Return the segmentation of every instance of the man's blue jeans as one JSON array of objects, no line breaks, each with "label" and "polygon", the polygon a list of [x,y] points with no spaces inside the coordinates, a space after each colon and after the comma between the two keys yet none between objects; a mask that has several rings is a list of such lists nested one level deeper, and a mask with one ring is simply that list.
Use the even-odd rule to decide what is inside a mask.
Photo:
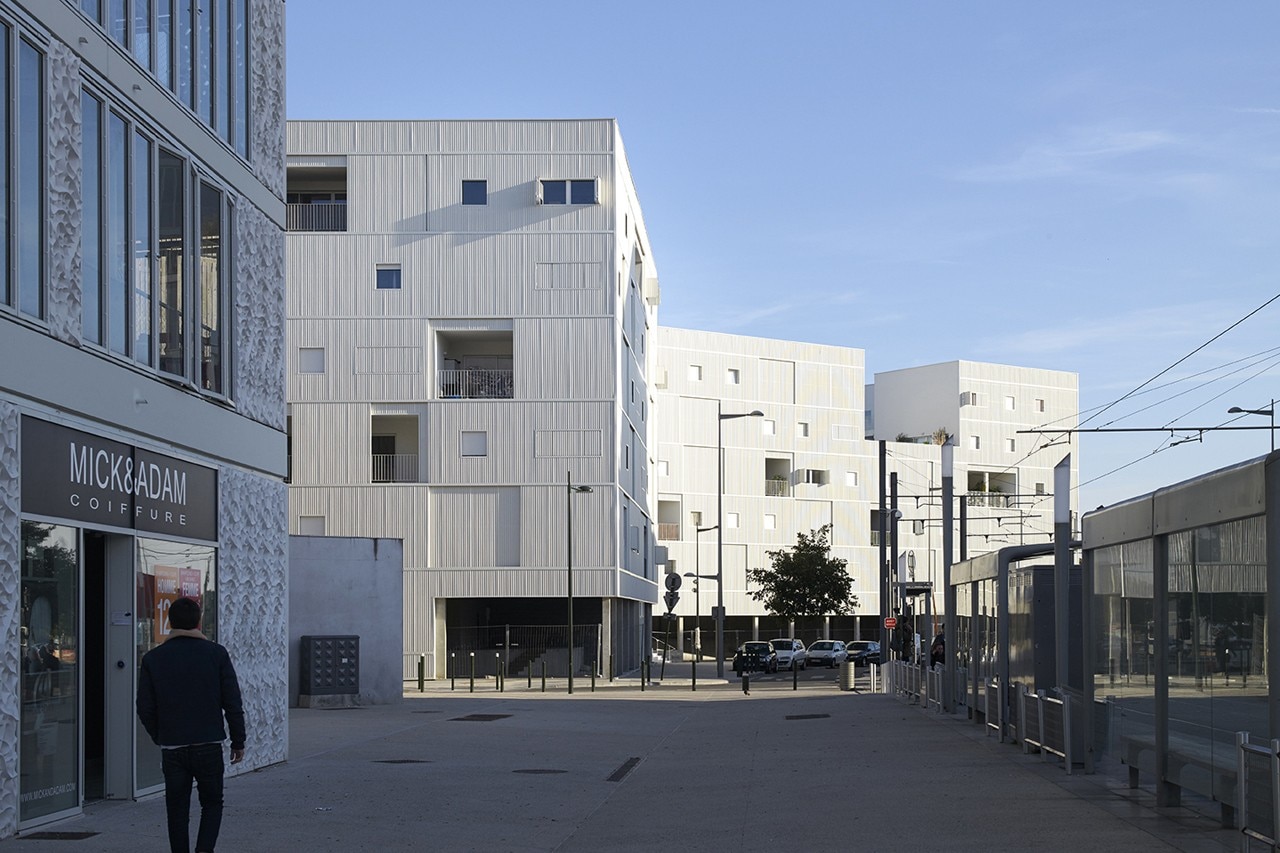
[{"label": "man's blue jeans", "polygon": [[223,748],[221,743],[211,743],[162,750],[162,768],[165,781],[165,797],[171,853],[190,853],[189,838],[189,824],[192,781],[196,783],[201,812],[195,848],[198,853],[213,853],[219,831],[223,807]]}]

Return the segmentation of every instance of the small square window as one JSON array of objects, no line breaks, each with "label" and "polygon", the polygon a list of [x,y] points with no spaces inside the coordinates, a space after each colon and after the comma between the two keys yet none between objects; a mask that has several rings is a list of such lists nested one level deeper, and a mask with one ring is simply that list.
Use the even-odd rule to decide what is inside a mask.
[{"label": "small square window", "polygon": [[980,437],[977,435],[972,435],[970,438],[970,445],[971,449],[976,450],[980,450]]},{"label": "small square window", "polygon": [[810,425],[806,422],[797,422],[797,437],[807,438],[810,434]]},{"label": "small square window", "polygon": [[658,460],[657,465],[659,477],[660,476],[664,477],[669,475],[669,461],[665,460]]},{"label": "small square window", "polygon": [[563,180],[543,180],[541,183],[541,203],[549,205],[563,205],[567,203],[567,182]]},{"label": "small square window", "polygon": [[1016,401],[1014,396],[1004,396],[1004,408],[1008,411],[1013,411],[1016,407]]},{"label": "small square window", "polygon": [[700,511],[691,511],[690,516],[691,522],[695,527],[699,527],[703,526],[703,513]]},{"label": "small square window", "polygon": [[597,203],[596,189],[596,183],[595,179],[580,179],[570,181],[570,203],[575,204],[593,204]]},{"label": "small square window", "polygon": [[461,456],[466,457],[487,457],[487,432],[481,431],[461,431]]},{"label": "small square window", "polygon": [[1045,412],[1045,400],[1038,398],[1035,401],[1035,410],[1040,413]]},{"label": "small square window", "polygon": [[690,381],[701,381],[703,377],[703,370],[701,365],[691,364],[688,370],[688,377]]},{"label": "small square window", "polygon": [[1045,483],[1041,482],[1036,482],[1034,485],[1034,490],[1036,495],[1045,495]]},{"label": "small square window", "polygon": [[857,471],[845,471],[845,481],[846,487],[857,487],[859,484],[859,477]]},{"label": "small square window", "polygon": [[776,435],[776,421],[771,419],[762,419],[762,435],[768,436],[772,436]]},{"label": "small square window", "polygon": [[487,205],[487,180],[462,180],[462,205]]},{"label": "small square window", "polygon": [[376,289],[381,290],[401,290],[402,282],[401,269],[399,265],[378,265],[376,272]]},{"label": "small square window", "polygon": [[776,529],[777,518],[775,514],[765,514],[763,524],[765,530],[772,530]]},{"label": "small square window", "polygon": [[735,512],[730,512],[725,514],[727,528],[734,529],[739,528],[739,514]]},{"label": "small square window", "polygon": [[299,517],[298,531],[300,535],[313,536],[324,536],[326,532],[326,521],[325,516],[312,516],[304,515]]},{"label": "small square window", "polygon": [[1012,438],[1006,438],[1006,452],[1016,452],[1016,439]]},{"label": "small square window", "polygon": [[325,349],[316,347],[300,347],[299,352],[299,372],[305,374],[325,374]]},{"label": "small square window", "polygon": [[740,384],[740,369],[734,368],[729,368],[726,372],[726,383],[730,385],[736,385]]}]

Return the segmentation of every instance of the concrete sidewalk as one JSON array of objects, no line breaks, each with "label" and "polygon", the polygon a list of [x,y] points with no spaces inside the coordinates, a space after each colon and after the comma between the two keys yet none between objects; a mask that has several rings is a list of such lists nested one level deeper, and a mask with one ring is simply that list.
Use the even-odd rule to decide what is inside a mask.
[{"label": "concrete sidewalk", "polygon": [[[643,851],[672,848],[683,851],[942,850],[1222,851],[1238,849],[1240,836],[1187,809],[1154,809],[1150,794],[1112,788],[1100,777],[1067,776],[1061,769],[983,736],[982,726],[914,708],[882,695],[840,692],[829,682],[792,691],[790,683],[753,686],[749,697],[734,683],[699,683],[698,692],[667,684],[641,693],[635,682],[618,681],[591,694],[588,683],[572,697],[509,683],[507,693],[450,691],[447,680],[407,694],[403,704],[339,710],[295,710],[290,715],[290,761],[229,779],[220,851]],[[42,840],[20,837],[0,842],[0,853],[79,851],[163,851],[167,848],[162,797],[95,804],[84,815],[32,831],[97,833],[83,840]]]}]

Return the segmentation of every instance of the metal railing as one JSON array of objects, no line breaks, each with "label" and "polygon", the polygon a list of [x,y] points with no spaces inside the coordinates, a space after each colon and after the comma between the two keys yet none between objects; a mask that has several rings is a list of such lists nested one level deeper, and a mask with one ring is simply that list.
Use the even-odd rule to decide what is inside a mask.
[{"label": "metal railing", "polygon": [[680,524],[677,522],[673,523],[669,522],[659,522],[657,526],[657,538],[662,541],[679,540],[680,536]]},{"label": "metal railing", "polygon": [[286,207],[286,230],[292,232],[296,231],[307,232],[345,232],[347,228],[347,207],[345,203],[289,203]]},{"label": "metal railing", "polygon": [[438,371],[439,393],[440,398],[473,399],[513,399],[513,370],[477,369],[450,369]]},{"label": "metal railing", "polygon": [[1014,498],[1012,496],[998,493],[971,493],[965,496],[967,506],[982,507],[1005,508],[1012,507]]},{"label": "metal railing", "polygon": [[1019,726],[1024,754],[1029,753],[1032,747],[1036,748],[1047,761],[1050,754],[1063,758],[1067,774],[1072,774],[1073,762],[1071,743],[1071,715],[1070,702],[1050,696],[1043,690],[1034,692],[1024,689],[1019,691]]},{"label": "metal railing", "polygon": [[1241,830],[1245,838],[1244,851],[1251,849],[1253,840],[1262,841],[1270,851],[1280,844],[1280,740],[1271,740],[1267,746],[1251,743],[1249,732],[1243,731],[1236,734],[1238,758],[1237,812]]},{"label": "metal railing", "polygon": [[988,736],[993,728],[1000,736],[1001,743],[1004,739],[1004,728],[1000,709],[1002,692],[998,683],[995,679],[987,679],[985,684],[984,707],[984,718]]},{"label": "metal railing", "polygon": [[791,492],[791,485],[787,480],[783,479],[770,478],[765,480],[765,496],[788,496]]},{"label": "metal railing", "polygon": [[419,481],[418,454],[372,454],[372,483],[414,483]]}]

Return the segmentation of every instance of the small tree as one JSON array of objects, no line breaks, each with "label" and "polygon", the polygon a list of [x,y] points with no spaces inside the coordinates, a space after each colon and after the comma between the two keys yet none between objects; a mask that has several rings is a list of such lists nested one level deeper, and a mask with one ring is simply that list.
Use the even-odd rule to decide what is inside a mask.
[{"label": "small tree", "polygon": [[797,534],[797,544],[792,548],[767,552],[773,567],[747,570],[747,581],[757,588],[749,592],[752,598],[763,603],[770,614],[789,619],[832,614],[841,615],[849,612],[859,604],[852,592],[853,580],[846,572],[847,560],[830,557],[829,535],[832,528],[829,524],[809,532]]}]

